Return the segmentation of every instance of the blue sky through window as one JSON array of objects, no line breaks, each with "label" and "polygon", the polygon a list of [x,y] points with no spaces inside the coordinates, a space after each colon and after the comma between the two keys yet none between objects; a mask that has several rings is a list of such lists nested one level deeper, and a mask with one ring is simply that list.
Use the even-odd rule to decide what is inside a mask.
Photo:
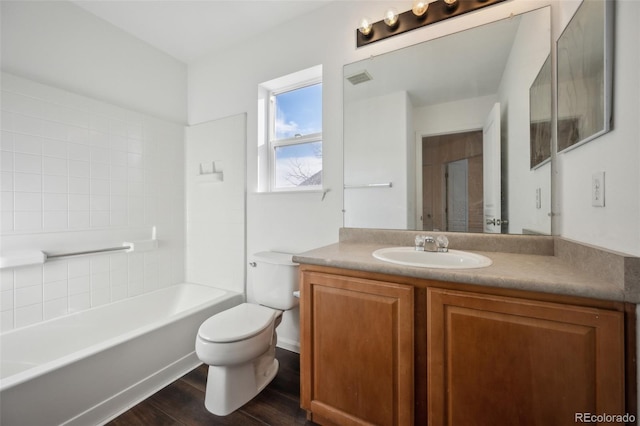
[{"label": "blue sky through window", "polygon": [[276,95],[275,139],[281,139],[292,138],[299,134],[303,136],[310,134],[322,132],[322,83],[312,85]]},{"label": "blue sky through window", "polygon": [[322,142],[316,139],[305,140],[305,136],[322,133],[322,83],[312,85],[275,95],[275,123],[274,127],[276,140],[300,138],[300,143],[290,143],[288,140],[286,145],[277,145],[275,149],[275,183],[277,188],[289,188],[299,186],[316,186],[321,184],[322,156]]}]

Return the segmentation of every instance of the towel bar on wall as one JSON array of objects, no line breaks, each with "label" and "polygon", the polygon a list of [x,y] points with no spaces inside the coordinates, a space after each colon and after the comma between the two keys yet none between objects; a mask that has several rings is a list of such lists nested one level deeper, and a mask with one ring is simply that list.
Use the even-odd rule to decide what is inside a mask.
[{"label": "towel bar on wall", "polygon": [[344,189],[368,188],[373,188],[386,187],[391,188],[392,186],[392,182],[389,182],[385,183],[372,183],[368,184],[352,185],[344,185]]}]

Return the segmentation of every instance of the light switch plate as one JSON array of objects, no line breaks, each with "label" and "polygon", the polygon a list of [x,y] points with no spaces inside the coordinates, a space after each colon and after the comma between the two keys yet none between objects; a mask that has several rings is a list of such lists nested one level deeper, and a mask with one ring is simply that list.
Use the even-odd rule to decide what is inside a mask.
[{"label": "light switch plate", "polygon": [[592,206],[597,207],[605,207],[605,171],[593,173],[592,178],[591,190],[592,200]]}]

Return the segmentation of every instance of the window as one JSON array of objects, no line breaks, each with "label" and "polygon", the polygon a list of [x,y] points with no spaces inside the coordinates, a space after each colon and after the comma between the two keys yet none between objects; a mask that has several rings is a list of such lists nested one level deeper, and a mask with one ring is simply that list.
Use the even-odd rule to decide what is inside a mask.
[{"label": "window", "polygon": [[284,191],[317,189],[322,187],[322,86],[321,77],[310,78],[308,71],[298,73],[261,85],[266,102],[263,109],[266,138],[262,152],[264,157],[260,163],[266,166],[266,172],[259,176],[263,183],[260,187],[267,191]]}]

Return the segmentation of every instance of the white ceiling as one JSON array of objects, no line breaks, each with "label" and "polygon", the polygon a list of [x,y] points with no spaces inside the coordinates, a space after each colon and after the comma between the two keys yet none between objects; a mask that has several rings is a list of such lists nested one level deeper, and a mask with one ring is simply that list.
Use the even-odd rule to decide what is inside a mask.
[{"label": "white ceiling", "polygon": [[70,0],[82,8],[185,63],[189,63],[206,54],[251,38],[269,29],[312,11],[333,0],[157,0]]}]

